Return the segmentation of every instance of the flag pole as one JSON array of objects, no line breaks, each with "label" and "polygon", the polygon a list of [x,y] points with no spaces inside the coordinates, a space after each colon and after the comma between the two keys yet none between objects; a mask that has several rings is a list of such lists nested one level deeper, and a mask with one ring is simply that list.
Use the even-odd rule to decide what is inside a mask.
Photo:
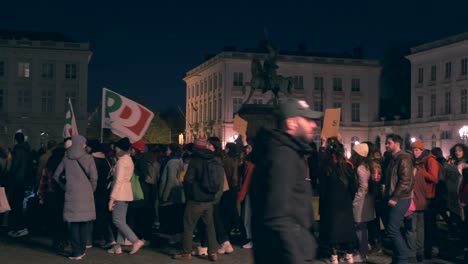
[{"label": "flag pole", "polygon": [[105,119],[105,104],[106,106],[105,97],[105,88],[103,88],[102,91],[102,101],[101,106],[102,104],[101,111],[101,121],[100,138],[100,142],[103,143],[103,130]]}]

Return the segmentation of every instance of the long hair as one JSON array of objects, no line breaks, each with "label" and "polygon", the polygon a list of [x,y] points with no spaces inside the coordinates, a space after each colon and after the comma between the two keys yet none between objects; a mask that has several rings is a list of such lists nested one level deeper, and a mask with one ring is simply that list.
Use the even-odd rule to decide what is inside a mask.
[{"label": "long hair", "polygon": [[[463,160],[466,162],[468,162],[468,147],[464,144],[460,143],[456,143],[450,150],[450,158],[454,160],[455,162],[455,164],[457,164]],[[461,148],[463,152],[463,155],[462,160],[457,158],[455,152],[455,151],[457,147]]]}]

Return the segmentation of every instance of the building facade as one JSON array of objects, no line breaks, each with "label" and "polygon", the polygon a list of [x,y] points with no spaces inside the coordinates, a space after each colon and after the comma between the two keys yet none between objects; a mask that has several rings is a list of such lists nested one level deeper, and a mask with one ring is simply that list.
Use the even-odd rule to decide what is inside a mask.
[{"label": "building facade", "polygon": [[[294,81],[294,88],[290,96],[306,100],[317,112],[327,108],[342,108],[341,125],[341,131],[344,143],[364,140],[369,137],[369,128],[372,123],[379,120],[379,108],[381,67],[378,61],[357,59],[350,59],[286,55],[277,56],[278,74],[287,77],[292,77]],[[225,143],[233,140],[237,134],[232,128],[234,115],[246,100],[250,90],[249,82],[251,78],[251,62],[253,58],[265,59],[267,54],[240,52],[222,52],[189,71],[184,79],[186,83],[186,134],[187,142],[191,142],[198,136],[218,136]],[[256,90],[249,103],[258,104],[268,104],[273,97],[270,92],[263,94]],[[318,130],[317,141],[320,138]]]},{"label": "building facade", "polygon": [[38,33],[16,32],[0,32],[0,146],[10,146],[14,143],[13,139],[14,133],[21,128],[27,137],[30,144],[33,148],[37,148],[41,143],[45,143],[50,139],[63,140],[62,133],[65,120],[66,102],[71,98],[77,120],[78,130],[85,132],[87,123],[87,105],[88,67],[92,54],[88,43],[75,43],[58,34],[48,35],[42,35]]}]

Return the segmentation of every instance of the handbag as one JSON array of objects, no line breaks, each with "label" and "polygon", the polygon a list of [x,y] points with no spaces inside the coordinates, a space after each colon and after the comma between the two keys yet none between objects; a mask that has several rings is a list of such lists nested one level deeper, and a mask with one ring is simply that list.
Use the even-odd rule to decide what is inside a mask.
[{"label": "handbag", "polygon": [[133,199],[134,201],[143,200],[144,198],[144,194],[139,180],[139,176],[134,173],[131,178],[130,181],[132,188],[133,195]]},{"label": "handbag", "polygon": [[6,194],[5,189],[4,187],[0,187],[0,213],[4,213],[9,211],[11,210]]}]

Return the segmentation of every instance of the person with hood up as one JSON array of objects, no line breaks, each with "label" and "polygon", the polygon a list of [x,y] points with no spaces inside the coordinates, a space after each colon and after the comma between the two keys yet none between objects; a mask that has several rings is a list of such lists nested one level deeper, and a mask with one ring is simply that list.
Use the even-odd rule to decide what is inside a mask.
[{"label": "person with hood up", "polygon": [[306,157],[311,151],[309,144],[313,139],[314,131],[317,127],[316,120],[322,117],[322,112],[312,111],[306,101],[289,98],[280,102],[277,118],[279,129],[270,130],[266,129],[261,129],[255,137],[252,158],[255,168],[251,184],[252,239],[255,263],[302,263],[313,262],[315,258],[316,242],[311,232],[314,221],[312,202],[312,192],[308,178]]},{"label": "person with hood up", "polygon": [[[70,224],[72,252],[68,259],[75,260],[80,260],[87,254],[85,253],[88,233],[88,223],[96,219],[95,207],[93,194],[97,186],[97,179],[98,177],[95,163],[93,157],[85,152],[86,140],[82,135],[72,135],[72,146],[67,149],[65,156],[62,161],[58,166],[54,174],[54,178],[65,192],[65,201],[63,214],[64,220]],[[61,180],[61,176],[64,171],[65,177],[64,181]]]}]

